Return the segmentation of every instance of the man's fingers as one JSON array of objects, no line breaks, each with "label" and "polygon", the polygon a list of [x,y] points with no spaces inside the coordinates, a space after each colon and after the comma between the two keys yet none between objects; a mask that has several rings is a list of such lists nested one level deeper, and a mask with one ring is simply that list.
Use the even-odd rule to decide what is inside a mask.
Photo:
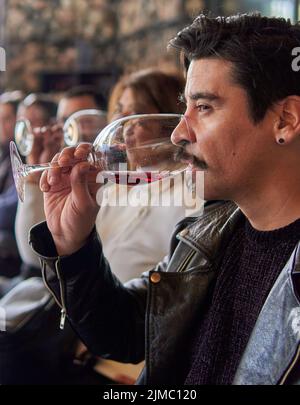
[{"label": "man's fingers", "polygon": [[[50,172],[55,169],[48,169],[50,170],[45,170],[42,174],[40,180],[40,187],[41,191],[46,192],[47,192],[50,190],[51,186],[49,182],[51,175],[50,177]],[[59,155],[59,153],[57,153],[53,158],[51,162],[52,163],[56,163],[58,159]]]},{"label": "man's fingers", "polygon": [[58,164],[63,167],[64,166],[72,166],[74,163],[74,157],[75,147],[65,147],[60,153],[58,160]]},{"label": "man's fingers", "polygon": [[81,160],[81,159],[83,160],[87,158],[92,149],[92,144],[88,143],[80,143],[76,148],[74,153],[74,157],[77,159]]},{"label": "man's fingers", "polygon": [[49,191],[51,187],[58,185],[65,179],[66,173],[69,178],[75,201],[81,206],[81,203],[87,203],[87,206],[95,205],[95,195],[100,185],[96,183],[96,180],[99,170],[92,166],[89,162],[85,161],[92,148],[91,144],[80,144],[77,148],[71,147],[64,148],[62,152],[56,154],[52,160],[51,163],[54,167],[44,172],[41,178],[40,185],[41,189],[45,192]]},{"label": "man's fingers", "polygon": [[[97,167],[90,165],[89,169],[86,175],[87,182],[90,195],[94,201],[95,203],[96,201],[96,196],[98,191],[101,186],[101,184],[97,182],[97,177],[100,171],[101,171],[101,166],[99,161]],[[82,160],[86,159],[91,152],[93,148],[93,145],[89,143],[80,143],[77,147],[75,152],[74,155],[76,159]]]},{"label": "man's fingers", "polygon": [[53,186],[57,184],[61,181],[62,169],[58,166],[57,165],[58,162],[60,157],[60,153],[57,153],[53,158],[51,162],[51,163],[54,167],[48,170],[47,171],[47,181],[50,186]]},{"label": "man's fingers", "polygon": [[87,162],[82,162],[75,165],[72,169],[70,177],[73,196],[74,201],[75,205],[81,207],[85,206],[88,207],[95,206],[96,204],[90,193],[89,188],[89,178],[90,164]]},{"label": "man's fingers", "polygon": [[47,170],[45,170],[42,174],[40,180],[40,188],[42,192],[47,192],[49,191],[51,187],[48,182],[48,177]]}]

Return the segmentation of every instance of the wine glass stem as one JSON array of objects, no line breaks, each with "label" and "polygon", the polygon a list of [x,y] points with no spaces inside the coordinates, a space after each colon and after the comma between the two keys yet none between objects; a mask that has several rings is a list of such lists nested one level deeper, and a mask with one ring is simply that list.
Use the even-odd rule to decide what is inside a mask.
[{"label": "wine glass stem", "polygon": [[50,168],[55,167],[49,163],[44,163],[46,164],[27,165],[29,164],[24,165],[24,175],[26,176],[32,173],[39,172],[41,172]]},{"label": "wine glass stem", "polygon": [[58,162],[50,162],[41,164],[37,164],[33,165],[26,164],[23,166],[23,170],[24,176],[28,176],[29,174],[38,172],[42,172],[49,169],[58,168],[71,167],[78,163],[86,161],[90,161],[91,163],[91,158],[89,157],[86,159],[75,159],[71,162],[68,164],[64,166],[65,165],[58,164]]}]

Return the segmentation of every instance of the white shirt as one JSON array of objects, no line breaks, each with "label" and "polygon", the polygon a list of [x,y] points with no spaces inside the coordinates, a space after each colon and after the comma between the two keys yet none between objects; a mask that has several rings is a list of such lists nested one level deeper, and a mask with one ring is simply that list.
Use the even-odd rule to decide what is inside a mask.
[{"label": "white shirt", "polygon": [[[197,201],[198,205],[191,209],[181,204],[180,197],[182,182],[176,181],[170,185],[169,178],[160,182],[156,182],[149,185],[136,186],[130,189],[127,187],[114,184],[102,188],[99,198],[102,204],[96,220],[96,228],[102,241],[104,253],[110,264],[112,270],[123,283],[154,267],[168,253],[170,238],[176,224],[186,216],[190,215],[201,208],[202,202]],[[37,184],[26,183],[26,192],[24,204],[19,202],[16,219],[16,236],[19,249],[22,259],[25,263],[39,267],[39,262],[28,243],[28,232],[33,225],[44,220],[43,196]],[[147,198],[156,204],[161,203],[157,206],[145,205]],[[123,206],[112,206],[117,197]],[[161,206],[168,203],[171,198],[171,206]],[[175,204],[173,198],[178,199]],[[181,205],[175,207],[176,203]],[[125,205],[128,200],[129,204]]]}]

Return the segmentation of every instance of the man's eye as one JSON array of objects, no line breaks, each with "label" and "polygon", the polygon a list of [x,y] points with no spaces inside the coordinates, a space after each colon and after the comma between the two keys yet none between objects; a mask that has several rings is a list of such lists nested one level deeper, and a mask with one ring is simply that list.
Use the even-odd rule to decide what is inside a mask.
[{"label": "man's eye", "polygon": [[204,112],[210,110],[211,107],[207,105],[200,104],[195,107],[197,108],[199,112]]}]

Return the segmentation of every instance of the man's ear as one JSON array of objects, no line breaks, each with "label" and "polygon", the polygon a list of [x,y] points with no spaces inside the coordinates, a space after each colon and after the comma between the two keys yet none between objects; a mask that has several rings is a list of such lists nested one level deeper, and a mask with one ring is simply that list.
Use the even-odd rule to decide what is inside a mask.
[{"label": "man's ear", "polygon": [[292,142],[297,139],[300,139],[300,96],[289,96],[282,100],[277,104],[275,108],[278,118],[275,124],[275,133],[277,143],[287,144]]}]

